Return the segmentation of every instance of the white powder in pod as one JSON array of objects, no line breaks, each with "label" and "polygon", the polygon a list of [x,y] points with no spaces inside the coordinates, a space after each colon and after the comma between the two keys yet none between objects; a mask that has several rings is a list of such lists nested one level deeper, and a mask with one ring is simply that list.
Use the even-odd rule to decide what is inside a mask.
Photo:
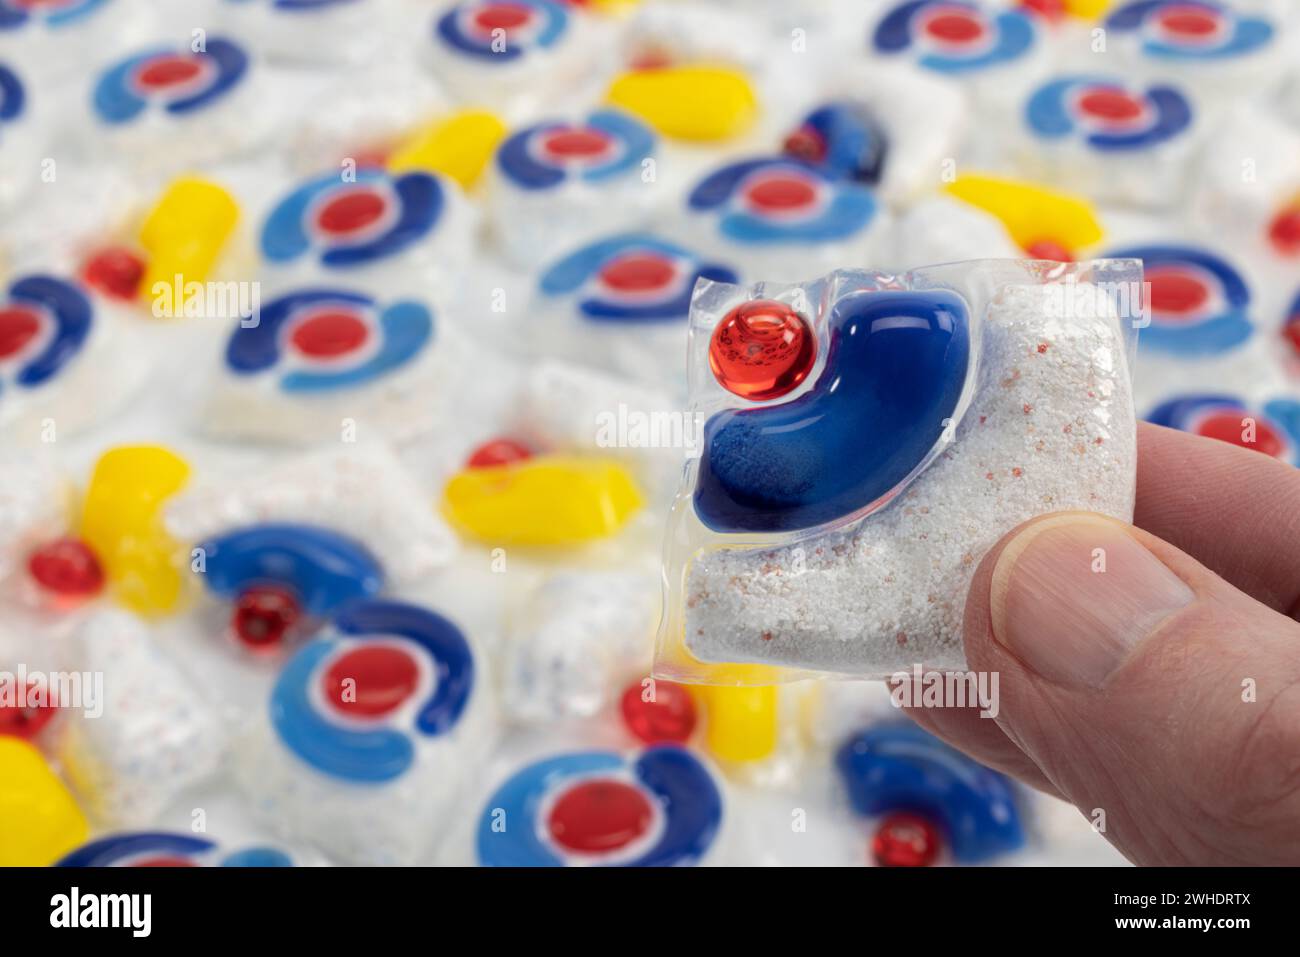
[{"label": "white powder in pod", "polygon": [[1135,419],[1126,354],[1117,317],[1048,316],[1045,287],[1018,285],[1005,287],[988,307],[976,391],[951,445],[892,503],[850,527],[775,548],[727,548],[698,554],[687,577],[686,642],[692,653],[706,662],[758,662],[862,676],[884,676],[918,662],[937,669],[965,668],[960,628],[967,589],[981,557],[1005,532],[1035,515],[1064,510],[1088,510],[1127,520],[1132,518],[1136,461]]}]

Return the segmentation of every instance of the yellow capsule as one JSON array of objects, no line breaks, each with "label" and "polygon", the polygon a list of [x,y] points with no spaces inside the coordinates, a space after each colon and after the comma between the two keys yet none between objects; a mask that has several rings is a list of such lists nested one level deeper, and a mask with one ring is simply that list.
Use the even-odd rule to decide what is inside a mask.
[{"label": "yellow capsule", "polygon": [[86,819],[66,787],[50,769],[39,751],[27,742],[11,737],[0,736],[0,866],[48,866],[85,841],[88,833]]},{"label": "yellow capsule", "polygon": [[451,478],[444,491],[443,509],[450,522],[466,536],[494,545],[547,546],[579,544],[615,534],[642,504],[641,494],[626,467],[607,459],[556,455],[540,457],[493,467],[465,469]]},{"label": "yellow capsule", "polygon": [[393,152],[388,161],[388,169],[394,173],[420,170],[441,173],[455,180],[465,189],[471,188],[479,179],[507,130],[505,125],[495,114],[480,110],[462,110],[425,128],[403,143]]},{"label": "yellow capsule", "polygon": [[140,242],[146,254],[147,264],[143,292],[158,304],[164,315],[182,315],[187,283],[205,283],[234,230],[239,217],[239,206],[231,195],[215,183],[196,177],[183,177],[172,182],[142,224],[139,235]]},{"label": "yellow capsule", "polygon": [[1019,181],[980,175],[966,175],[948,185],[947,190],[956,197],[988,212],[1001,220],[1016,243],[1027,250],[1036,243],[1047,241],[1059,244],[1072,253],[1098,243],[1103,236],[1103,231],[1091,206],[1081,198]]},{"label": "yellow capsule", "polygon": [[1104,15],[1112,5],[1113,0],[1064,0],[1065,10],[1069,15],[1083,19],[1094,20]]},{"label": "yellow capsule", "polygon": [[105,453],[97,462],[87,491],[82,513],[81,535],[99,555],[117,599],[127,607],[143,615],[167,613],[177,607],[184,578],[173,560],[179,546],[164,530],[160,514],[164,502],[187,482],[190,466],[176,454],[160,446],[117,447]]},{"label": "yellow capsule", "polygon": [[713,680],[745,681],[749,686],[717,684],[700,687],[707,714],[705,740],[708,750],[719,760],[730,762],[753,762],[769,758],[776,750],[779,727],[779,687],[775,684],[758,685],[754,683],[772,679],[775,673],[771,668],[755,665],[734,665],[713,670]]},{"label": "yellow capsule", "polygon": [[589,0],[588,5],[593,11],[603,14],[618,16],[624,15],[640,4],[641,0]]},{"label": "yellow capsule", "polygon": [[666,137],[696,142],[715,142],[731,139],[745,132],[755,120],[758,108],[756,94],[744,73],[728,67],[697,65],[685,65],[627,72],[615,79],[608,92],[608,101],[638,116]]}]

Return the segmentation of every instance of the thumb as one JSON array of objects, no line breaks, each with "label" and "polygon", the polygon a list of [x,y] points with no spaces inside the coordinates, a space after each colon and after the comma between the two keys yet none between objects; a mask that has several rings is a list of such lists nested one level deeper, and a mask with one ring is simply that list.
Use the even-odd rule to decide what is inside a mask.
[{"label": "thumb", "polygon": [[1000,674],[999,726],[1065,797],[1075,804],[1129,859],[1142,864],[1300,864],[1300,625],[1232,587],[1180,550],[1134,527],[1090,513],[1059,513],[1022,525],[984,560],[969,595],[963,628],[970,667]]}]

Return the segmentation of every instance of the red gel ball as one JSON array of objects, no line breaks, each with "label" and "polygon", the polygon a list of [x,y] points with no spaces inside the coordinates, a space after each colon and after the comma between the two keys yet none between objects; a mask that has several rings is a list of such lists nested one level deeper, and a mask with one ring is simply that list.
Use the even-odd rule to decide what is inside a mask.
[{"label": "red gel ball", "polygon": [[525,446],[512,440],[503,438],[491,440],[475,449],[467,461],[468,468],[486,468],[509,464],[530,458],[533,452]]},{"label": "red gel ball", "polygon": [[86,263],[83,269],[83,277],[88,285],[112,298],[131,302],[137,298],[146,269],[145,261],[131,250],[118,247],[113,247],[96,252]]},{"label": "red gel ball", "polygon": [[778,212],[798,209],[814,202],[817,194],[813,184],[801,177],[793,176],[773,176],[760,181],[748,189],[746,194],[751,203],[761,209]]},{"label": "red gel ball", "polygon": [[1218,28],[1218,20],[1212,13],[1187,7],[1163,14],[1160,18],[1160,25],[1170,33],[1190,38],[1199,38],[1211,36]]},{"label": "red gel ball", "polygon": [[898,812],[890,815],[881,823],[872,840],[872,856],[878,866],[891,867],[922,867],[932,865],[938,857],[942,842],[937,829],[925,818],[906,812]]},{"label": "red gel ball", "polygon": [[1284,337],[1291,347],[1297,356],[1300,356],[1300,320],[1290,322],[1284,332]]},{"label": "red gel ball", "polygon": [[1063,244],[1051,239],[1040,239],[1027,244],[1025,248],[1027,254],[1033,259],[1048,260],[1059,262],[1073,262],[1074,258],[1070,251]]},{"label": "red gel ball", "polygon": [[131,863],[130,867],[143,868],[189,868],[199,866],[194,861],[180,857],[159,856],[141,859]]},{"label": "red gel ball", "polygon": [[1291,256],[1300,255],[1300,206],[1284,209],[1272,222],[1269,231],[1269,238],[1277,250],[1284,255]]},{"label": "red gel ball", "polygon": [[1200,435],[1227,442],[1242,448],[1258,451],[1274,457],[1279,456],[1285,449],[1283,441],[1271,427],[1259,420],[1255,419],[1254,442],[1247,442],[1243,435],[1247,429],[1243,422],[1247,415],[1237,412],[1224,412],[1207,416],[1200,424],[1197,431]]},{"label": "red gel ball", "polygon": [[653,809],[641,791],[623,782],[608,780],[592,780],[578,785],[563,794],[552,806],[547,822],[549,833],[558,844],[572,851],[590,854],[614,851],[631,843],[648,831],[653,821]]},{"label": "red gel ball", "polygon": [[192,58],[181,56],[161,56],[145,65],[138,73],[136,79],[144,88],[159,89],[187,82],[199,74],[201,68],[198,62]]},{"label": "red gel ball", "polygon": [[511,3],[499,3],[487,6],[474,14],[474,22],[483,32],[490,32],[497,29],[507,30],[523,26],[532,18],[531,9],[521,4]]},{"label": "red gel ball", "polygon": [[617,258],[603,267],[599,273],[600,281],[607,286],[618,291],[635,293],[663,288],[671,282],[677,272],[672,263],[659,256],[631,254]]},{"label": "red gel ball", "polygon": [[31,310],[21,306],[0,307],[0,360],[18,354],[40,332],[40,320]]},{"label": "red gel ball", "polygon": [[1079,101],[1080,108],[1087,114],[1104,120],[1115,121],[1130,121],[1141,115],[1143,107],[1140,100],[1122,90],[1094,90],[1085,94]]},{"label": "red gel ball", "polygon": [[232,622],[233,631],[240,641],[251,648],[267,648],[281,643],[290,629],[300,618],[301,610],[297,599],[288,589],[272,585],[252,586],[242,593],[237,600]]},{"label": "red gel ball", "polygon": [[770,300],[755,300],[737,307],[727,314],[714,330],[709,349],[709,362],[715,378],[727,390],[743,398],[760,401],[779,397],[792,391],[802,383],[814,366],[816,355],[816,340],[808,323],[786,304]]},{"label": "red gel ball", "polygon": [[342,713],[369,718],[381,716],[396,709],[415,692],[419,681],[419,669],[410,655],[398,648],[382,645],[356,648],[339,657],[326,672],[322,679],[325,699]]},{"label": "red gel ball", "polygon": [[73,538],[63,538],[40,547],[28,557],[28,572],[42,589],[63,598],[88,598],[102,590],[104,583],[104,572],[96,555],[84,541]]},{"label": "red gel ball", "polygon": [[827,149],[825,141],[815,130],[808,128],[801,128],[788,135],[783,144],[783,152],[788,155],[814,163],[820,162],[825,159]]},{"label": "red gel ball", "polygon": [[1068,12],[1064,0],[1021,0],[1021,5],[1024,9],[1041,16],[1052,22],[1063,20]]},{"label": "red gel ball", "polygon": [[372,224],[382,216],[386,207],[384,197],[368,189],[358,189],[343,194],[328,202],[320,211],[317,218],[317,223],[322,230],[330,234],[341,234],[361,229]]},{"label": "red gel ball", "polygon": [[580,159],[599,155],[609,148],[609,138],[599,131],[582,128],[573,128],[555,132],[545,139],[545,150],[552,155],[562,159]]},{"label": "red gel ball", "polygon": [[653,701],[644,700],[645,690],[639,681],[628,686],[621,697],[621,711],[625,724],[637,738],[648,744],[669,743],[684,743],[689,739],[697,724],[697,714],[694,700],[685,687],[671,682],[655,681]]},{"label": "red gel ball", "polygon": [[[58,704],[50,700],[52,691],[46,691],[46,704],[31,707],[0,705],[0,736],[8,736],[30,741],[54,718]],[[38,692],[39,683],[31,679],[27,686],[27,700],[32,700],[32,696]],[[12,692],[3,686],[9,682],[0,682],[0,689],[4,689],[6,696]]]},{"label": "red gel ball", "polygon": [[928,21],[925,28],[929,35],[939,40],[954,43],[967,43],[981,36],[985,30],[977,18],[968,13],[958,11],[937,16]]},{"label": "red gel ball", "polygon": [[1203,282],[1194,276],[1187,275],[1177,272],[1150,272],[1147,277],[1150,284],[1150,306],[1155,312],[1168,315],[1190,313],[1202,307],[1211,294]]},{"label": "red gel ball", "polygon": [[308,318],[295,327],[292,333],[291,340],[296,349],[306,356],[324,359],[335,358],[353,351],[363,346],[369,335],[367,325],[354,314],[346,312],[323,312]]}]

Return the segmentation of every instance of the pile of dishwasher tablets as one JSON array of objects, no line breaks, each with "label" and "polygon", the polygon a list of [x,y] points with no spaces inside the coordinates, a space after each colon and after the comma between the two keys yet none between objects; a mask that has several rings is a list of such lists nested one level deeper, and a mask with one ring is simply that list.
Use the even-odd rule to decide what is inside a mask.
[{"label": "pile of dishwasher tablets", "polygon": [[977,764],[911,723],[881,678],[922,664],[960,672],[964,591],[985,548],[1026,516],[1071,507],[1132,517],[1135,419],[1145,418],[1300,464],[1300,10],[1286,0],[854,0],[670,2],[666,0],[0,0],[0,864],[105,866],[474,865],[886,865],[1118,863],[1121,859],[1077,811]]}]

